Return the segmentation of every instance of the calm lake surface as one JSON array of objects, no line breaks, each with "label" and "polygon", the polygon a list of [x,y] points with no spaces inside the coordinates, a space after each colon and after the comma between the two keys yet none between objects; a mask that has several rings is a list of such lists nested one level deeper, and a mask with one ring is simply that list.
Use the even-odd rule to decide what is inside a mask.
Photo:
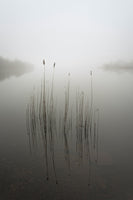
[{"label": "calm lake surface", "polygon": [[[27,125],[27,121],[33,121],[36,114],[31,111],[32,116],[27,118],[27,105],[38,113],[39,107],[33,109],[33,94],[36,102],[40,102],[39,97],[43,81],[42,76],[42,71],[36,71],[25,74],[19,77],[13,77],[0,81],[0,200],[32,200],[36,199],[49,200],[65,200],[69,199],[82,200],[133,200],[133,194],[133,135],[133,71],[118,72],[106,71],[99,69],[93,71],[92,77],[89,73],[84,72],[79,75],[70,74],[70,93],[71,101],[69,107],[69,112],[70,120],[67,124],[67,135],[63,130],[63,121],[62,117],[64,112],[64,105],[63,103],[66,89],[69,82],[68,75],[62,75],[55,72],[53,95],[51,91],[47,94],[53,96],[54,107],[55,109],[51,116],[54,116],[52,127],[53,132],[48,131],[43,143],[43,134],[41,134],[41,125],[40,121],[36,123],[35,127],[30,128],[30,134]],[[76,104],[76,100],[75,93],[79,89],[86,99],[85,95],[87,91],[91,103],[93,94],[93,120],[92,133],[89,140],[82,130],[84,127],[84,122],[78,130],[73,128],[76,120],[76,115],[74,111]],[[45,74],[46,88],[47,93],[52,86],[52,77],[47,70]],[[82,110],[82,97],[78,108]],[[84,111],[88,108],[83,103]],[[98,114],[99,118],[94,116]],[[40,119],[35,117],[36,121]],[[91,78],[92,80],[92,89],[91,86]],[[95,125],[95,118],[97,124]]]}]

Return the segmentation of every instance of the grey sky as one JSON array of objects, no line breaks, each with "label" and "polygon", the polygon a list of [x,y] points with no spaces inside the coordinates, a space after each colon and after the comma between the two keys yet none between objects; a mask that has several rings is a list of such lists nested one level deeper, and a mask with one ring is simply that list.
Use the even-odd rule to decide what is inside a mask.
[{"label": "grey sky", "polygon": [[132,36],[133,34],[133,0],[65,0],[67,1],[59,0],[0,0],[0,55],[8,58],[15,59],[15,58],[31,62],[37,64],[44,56],[49,63],[53,61],[65,66],[76,66],[101,65],[102,63],[120,60],[126,60],[124,61],[132,60],[133,44]]}]

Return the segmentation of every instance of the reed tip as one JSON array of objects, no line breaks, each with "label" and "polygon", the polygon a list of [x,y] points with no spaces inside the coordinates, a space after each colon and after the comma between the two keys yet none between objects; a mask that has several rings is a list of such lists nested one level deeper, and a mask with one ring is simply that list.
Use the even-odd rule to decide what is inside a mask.
[{"label": "reed tip", "polygon": [[54,61],[53,67],[55,68],[56,63]]},{"label": "reed tip", "polygon": [[90,74],[92,77],[92,71],[91,69]]},{"label": "reed tip", "polygon": [[43,58],[43,65],[45,65],[45,60]]}]

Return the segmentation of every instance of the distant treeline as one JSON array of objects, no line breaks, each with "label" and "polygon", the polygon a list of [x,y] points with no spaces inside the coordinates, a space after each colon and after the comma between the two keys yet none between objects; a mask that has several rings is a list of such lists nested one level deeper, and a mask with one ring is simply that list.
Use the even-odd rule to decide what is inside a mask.
[{"label": "distant treeline", "polygon": [[118,62],[114,62],[106,64],[102,67],[104,70],[112,71],[119,72],[133,72],[133,61],[129,62],[119,61]]},{"label": "distant treeline", "polygon": [[23,62],[18,60],[11,61],[2,57],[0,57],[0,80],[3,80],[12,76],[20,76],[25,73],[31,72],[33,69],[33,65],[28,63]]}]

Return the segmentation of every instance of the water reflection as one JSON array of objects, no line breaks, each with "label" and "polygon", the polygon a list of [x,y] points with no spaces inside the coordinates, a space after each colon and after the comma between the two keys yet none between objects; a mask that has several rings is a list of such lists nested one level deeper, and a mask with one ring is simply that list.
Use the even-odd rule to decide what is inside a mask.
[{"label": "water reflection", "polygon": [[[77,159],[77,165],[78,167],[82,166],[84,162],[87,163],[89,171],[88,181],[88,185],[91,186],[97,184],[94,180],[96,176],[94,172],[95,168],[98,164],[98,160],[99,128],[99,109],[95,109],[93,101],[94,100],[93,93],[93,75],[91,71],[89,76],[90,82],[90,88],[87,89],[90,90],[90,97],[84,91],[80,91],[77,87],[73,98],[70,92],[71,84],[71,77],[70,72],[67,76],[68,80],[65,89],[65,95],[62,104],[58,105],[58,98],[60,99],[60,97],[56,98],[54,91],[55,82],[54,81],[55,67],[55,63],[53,66],[52,79],[47,85],[45,78],[45,62],[44,67],[43,76],[40,84],[39,93],[35,86],[29,103],[27,107],[26,117],[27,125],[27,131],[29,140],[29,144],[30,152],[33,153],[39,148],[44,154],[45,172],[47,182],[51,176],[51,167],[52,165],[54,176],[55,182],[56,184],[60,183],[59,177],[59,170],[57,174],[57,166],[65,160],[66,166],[66,172],[71,178],[72,172],[71,168],[76,164],[72,162],[73,159]],[[62,151],[58,152],[58,148],[60,150],[63,145],[64,153]],[[57,163],[57,158],[60,154],[60,159]]]},{"label": "water reflection", "polygon": [[[133,117],[133,102],[132,87],[133,83],[132,74],[124,73],[122,74],[106,72],[101,69],[87,75],[87,81],[84,79],[86,90],[77,84],[73,85],[73,74],[67,74],[61,83],[64,90],[57,91],[59,84],[57,84],[59,78],[56,67],[52,68],[46,68],[45,75],[43,70],[41,80],[37,73],[25,75],[18,79],[10,79],[0,84],[1,86],[1,99],[0,104],[1,110],[0,159],[0,193],[1,199],[38,199],[38,197],[45,199],[81,199],[104,200],[111,199],[116,200],[121,199],[125,200],[132,199],[133,193],[132,194],[133,178],[132,174],[133,164],[132,153],[133,149],[132,140],[133,125],[132,121]],[[25,129],[25,108],[28,101],[26,115],[27,129]],[[32,88],[33,83],[30,78],[32,75],[35,87]],[[49,78],[47,71],[52,71]],[[96,108],[100,108],[100,121],[99,118],[99,109]],[[39,83],[35,81],[37,76]],[[11,88],[15,88],[11,93]],[[24,136],[27,130],[27,136]]]},{"label": "water reflection", "polygon": [[31,64],[27,63],[17,60],[11,61],[7,59],[0,57],[0,81],[4,80],[5,79],[10,78],[12,76],[17,76],[15,77],[23,75],[25,73],[31,72],[33,70],[33,66]]}]

